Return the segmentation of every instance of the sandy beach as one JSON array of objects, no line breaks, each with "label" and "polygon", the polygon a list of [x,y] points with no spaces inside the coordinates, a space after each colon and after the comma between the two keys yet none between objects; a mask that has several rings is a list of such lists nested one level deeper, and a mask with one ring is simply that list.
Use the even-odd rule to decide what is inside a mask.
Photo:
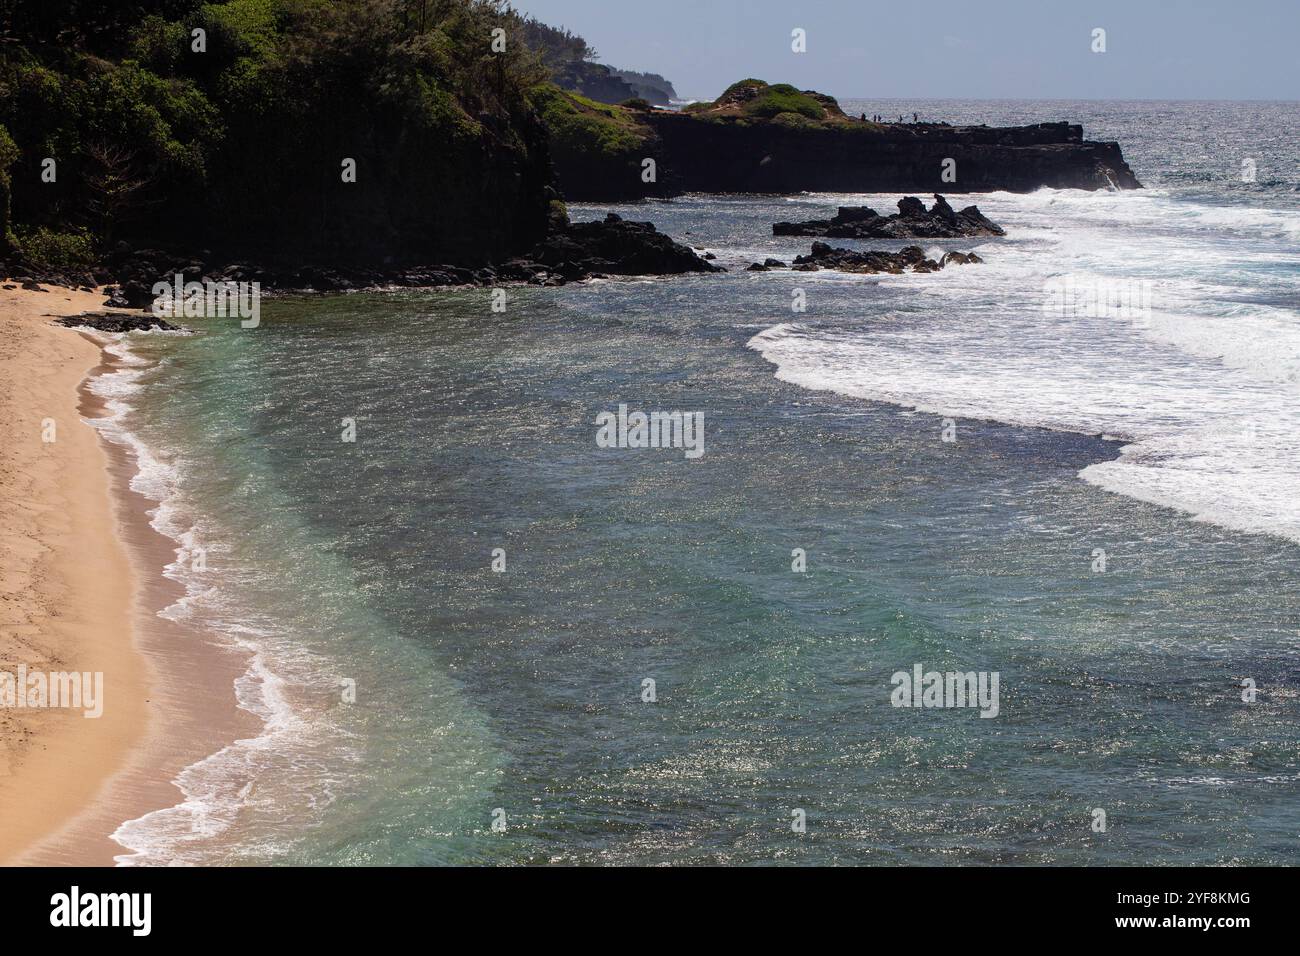
[{"label": "sandy beach", "polygon": [[93,720],[74,709],[0,707],[0,863],[109,865],[124,849],[108,837],[122,821],[180,802],[182,794],[171,782],[179,769],[255,728],[256,722],[235,707],[231,682],[242,669],[239,657],[157,617],[156,612],[176,599],[179,589],[160,575],[175,551],[148,523],[149,502],[128,489],[134,465],[124,447],[105,442],[85,420],[103,414],[100,402],[84,387],[88,376],[112,366],[94,334],[56,326],[50,317],[100,309],[104,295],[45,286],[45,291],[0,289],[0,543],[0,672],[103,672],[103,713]]}]

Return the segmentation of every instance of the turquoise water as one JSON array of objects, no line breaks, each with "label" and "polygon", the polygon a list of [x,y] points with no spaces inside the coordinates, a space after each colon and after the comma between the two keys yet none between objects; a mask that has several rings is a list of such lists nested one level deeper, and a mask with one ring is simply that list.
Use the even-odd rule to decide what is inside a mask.
[{"label": "turquoise water", "polygon": [[[1246,191],[1212,177],[1248,130],[1223,111],[1170,113],[1169,130],[1203,123],[1204,178],[1183,184],[1159,158],[1161,130],[1146,107],[1110,105],[1106,115],[1149,192],[1129,197],[1046,192],[972,199],[1010,230],[1007,240],[944,243],[943,249],[978,248],[988,265],[904,278],[740,272],[751,259],[807,251],[769,234],[774,220],[813,217],[846,197],[693,197],[618,210],[717,253],[729,274],[509,291],[507,312],[493,313],[488,290],[288,297],[264,301],[260,329],[205,319],[197,336],[133,336],[128,347],[145,364],[105,386],[124,401],[122,423],[146,451],[139,487],[164,503],[155,520],[184,546],[172,571],[192,595],[168,611],[256,654],[238,693],[269,729],[185,772],[186,804],[123,825],[126,862],[357,863],[1295,863],[1300,772],[1296,650],[1300,639],[1300,549],[1290,535],[1286,433],[1295,311],[1294,137],[1287,180]],[[1061,268],[1135,270],[1156,282],[1166,321],[1135,329],[1113,320],[1050,324],[1035,307],[1044,278]],[[891,674],[924,668],[1000,673],[1000,714],[891,707]],[[619,407],[703,412],[706,450],[597,448],[595,417]],[[1205,330],[1230,319],[1237,344],[1267,333],[1263,361],[1206,346]],[[1267,437],[1252,450],[1210,440],[1247,412]],[[1013,116],[988,121],[1073,118],[1060,104],[1015,104]],[[791,312],[792,288],[806,289],[808,312]],[[793,548],[807,552],[807,572],[791,571]],[[1260,687],[1253,704],[1240,699],[1245,677]],[[1295,123],[1297,106],[1275,105],[1278,120]],[[204,548],[207,570],[192,571],[192,548]],[[1221,513],[1202,506],[1207,480]],[[882,209],[892,197],[851,197]]]}]

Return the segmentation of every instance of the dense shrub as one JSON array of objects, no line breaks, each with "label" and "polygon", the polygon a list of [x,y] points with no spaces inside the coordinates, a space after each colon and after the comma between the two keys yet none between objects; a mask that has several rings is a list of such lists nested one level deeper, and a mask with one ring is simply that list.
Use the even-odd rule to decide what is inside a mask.
[{"label": "dense shrub", "polygon": [[610,159],[619,157],[640,159],[644,154],[648,130],[621,108],[599,103],[575,93],[564,91],[552,84],[541,84],[532,91],[532,98],[548,127],[554,144],[561,148],[584,152]]},{"label": "dense shrub", "polygon": [[19,156],[19,150],[6,128],[0,124],[0,252],[4,252],[14,244],[10,226],[10,203],[11,181],[10,169]]},{"label": "dense shrub", "polygon": [[776,84],[763,90],[753,99],[745,103],[742,109],[746,115],[753,117],[771,118],[783,113],[791,113],[807,117],[814,120],[821,120],[825,114],[825,110],[821,103],[813,97],[799,91],[789,84]]},{"label": "dense shrub", "polygon": [[805,115],[793,112],[779,112],[771,120],[776,124],[787,128],[800,129],[818,128],[819,123]]},{"label": "dense shrub", "polygon": [[[547,228],[550,176],[545,136],[527,92],[546,76],[539,58],[524,47],[520,18],[493,0],[240,0],[206,4],[181,0],[125,0],[116,11],[71,16],[60,2],[30,24],[28,45],[0,44],[0,116],[17,150],[10,169],[12,221],[57,232],[88,226],[102,239],[134,235],[204,246],[265,247],[289,255],[378,260],[448,256],[482,260],[527,246]],[[57,183],[40,182],[40,161],[47,156],[58,160]],[[357,161],[357,182],[344,184],[339,171],[344,158]],[[493,28],[507,29],[507,53],[489,48]],[[193,50],[193,31],[204,30],[205,50]]]},{"label": "dense shrub", "polygon": [[56,232],[43,227],[32,229],[20,226],[14,237],[14,248],[23,262],[41,271],[84,270],[94,262],[95,252],[93,237],[87,229],[74,229],[64,232]]}]

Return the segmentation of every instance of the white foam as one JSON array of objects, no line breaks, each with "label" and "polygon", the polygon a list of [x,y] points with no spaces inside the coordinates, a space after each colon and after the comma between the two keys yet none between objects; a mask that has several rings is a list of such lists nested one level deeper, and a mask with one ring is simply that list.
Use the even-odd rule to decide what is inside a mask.
[{"label": "white foam", "polygon": [[[755,335],[749,344],[778,366],[777,377],[805,387],[829,390],[930,412],[1119,437],[1132,441],[1118,460],[1089,466],[1080,477],[1099,486],[1231,528],[1300,538],[1300,314],[1286,303],[1300,301],[1299,215],[1281,210],[1200,205],[1152,193],[1086,193],[1044,190],[1029,195],[991,194],[977,199],[982,211],[1008,227],[1008,238],[981,246],[986,265],[945,269],[887,316],[865,316],[855,326],[783,323]],[[1150,284],[1153,308],[1146,316],[1100,317],[1049,315],[1042,309],[1045,286],[1067,276],[1077,283],[1141,280]],[[854,205],[876,197],[819,198]]]},{"label": "white foam", "polygon": [[148,513],[153,528],[176,543],[176,559],[166,566],[163,575],[183,585],[184,595],[157,614],[163,618],[193,624],[248,656],[247,670],[234,681],[237,706],[262,720],[258,735],[238,741],[183,769],[173,781],[185,798],[180,803],[122,823],[111,837],[129,851],[114,858],[119,865],[195,863],[205,859],[205,844],[227,833],[257,800],[258,785],[279,767],[312,763],[314,788],[303,785],[299,796],[316,806],[333,799],[329,766],[338,769],[350,755],[334,747],[329,757],[311,761],[310,754],[328,740],[336,742],[345,735],[316,716],[304,714],[294,707],[285,691],[289,684],[322,685],[321,664],[291,642],[276,641],[275,622],[257,622],[222,585],[223,575],[193,570],[193,559],[201,548],[210,562],[219,562],[227,550],[220,534],[205,526],[206,519],[187,505],[182,490],[185,465],[178,452],[149,446],[129,425],[134,409],[132,402],[146,386],[141,381],[155,365],[132,351],[130,335],[115,335],[106,348],[122,367],[91,379],[90,390],[105,401],[105,417],[86,420],[111,441],[126,446],[137,467],[129,487],[157,504]]}]

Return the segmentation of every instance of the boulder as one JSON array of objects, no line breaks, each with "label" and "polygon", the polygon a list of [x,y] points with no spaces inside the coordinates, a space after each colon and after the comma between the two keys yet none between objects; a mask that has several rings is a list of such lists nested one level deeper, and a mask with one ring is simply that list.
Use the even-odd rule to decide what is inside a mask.
[{"label": "boulder", "polygon": [[555,269],[562,263],[568,263],[570,271],[576,278],[596,272],[623,275],[659,275],[718,272],[723,270],[698,255],[689,247],[658,231],[652,223],[628,221],[611,212],[604,221],[572,223],[563,231],[550,236],[530,253],[530,257]]}]

